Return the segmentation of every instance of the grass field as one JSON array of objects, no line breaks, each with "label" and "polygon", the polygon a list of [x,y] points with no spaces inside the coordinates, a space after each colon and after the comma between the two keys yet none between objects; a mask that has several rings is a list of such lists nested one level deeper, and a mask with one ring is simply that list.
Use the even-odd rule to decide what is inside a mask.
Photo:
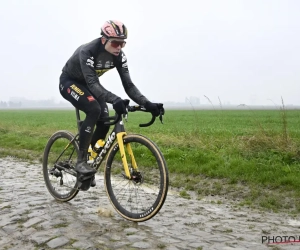
[{"label": "grass field", "polygon": [[[163,125],[158,121],[149,128],[139,128],[137,124],[149,121],[149,114],[143,113],[130,113],[128,121],[125,125],[128,133],[138,133],[147,136],[159,145],[166,159],[170,175],[170,183],[174,188],[178,188],[183,196],[189,198],[189,191],[195,191],[200,198],[206,195],[218,195],[237,201],[240,205],[255,206],[276,211],[283,210],[296,213],[300,211],[300,110],[253,110],[243,108],[239,110],[167,110]],[[48,139],[55,131],[64,129],[76,133],[75,111],[71,110],[0,110],[0,157],[9,155],[30,160],[41,160],[44,148]]]}]

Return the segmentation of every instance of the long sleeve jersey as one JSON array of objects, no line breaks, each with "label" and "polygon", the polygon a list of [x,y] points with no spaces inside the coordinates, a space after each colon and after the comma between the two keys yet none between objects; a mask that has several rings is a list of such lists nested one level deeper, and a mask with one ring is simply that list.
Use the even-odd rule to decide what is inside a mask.
[{"label": "long sleeve jersey", "polygon": [[114,94],[103,87],[99,81],[99,77],[109,70],[116,67],[121,79],[125,91],[130,98],[139,105],[144,105],[148,100],[138,89],[134,84],[131,79],[128,68],[127,59],[123,51],[121,49],[120,55],[116,56],[106,51],[100,37],[88,43],[80,46],[69,59],[63,68],[63,72],[67,73],[72,79],[76,80],[82,84],[85,84],[93,95],[97,98],[102,99],[109,103],[112,103],[119,97]]}]

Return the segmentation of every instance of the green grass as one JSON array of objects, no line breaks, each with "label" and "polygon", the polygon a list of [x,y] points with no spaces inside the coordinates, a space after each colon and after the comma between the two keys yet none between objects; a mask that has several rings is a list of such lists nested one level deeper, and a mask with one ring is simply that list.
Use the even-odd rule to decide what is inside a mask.
[{"label": "green grass", "polygon": [[[166,110],[163,125],[158,121],[149,128],[140,128],[137,124],[146,122],[151,118],[145,113],[130,113],[128,121],[125,125],[128,133],[137,133],[145,135],[151,139],[161,148],[168,165],[171,186],[184,190],[191,190],[196,192],[200,197],[204,195],[220,195],[235,199],[242,199],[241,204],[249,206],[254,205],[274,210],[286,209],[294,212],[300,211],[300,149],[300,110],[246,110],[241,108],[240,110]],[[44,148],[49,137],[57,130],[69,130],[75,134],[77,130],[75,119],[75,111],[71,110],[0,110],[0,156],[10,155],[31,160],[37,159],[41,161]]]}]

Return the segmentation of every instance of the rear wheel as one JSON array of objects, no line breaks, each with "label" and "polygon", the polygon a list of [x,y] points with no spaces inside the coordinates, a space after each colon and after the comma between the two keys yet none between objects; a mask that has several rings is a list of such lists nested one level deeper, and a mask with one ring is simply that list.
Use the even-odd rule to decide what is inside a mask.
[{"label": "rear wheel", "polygon": [[63,201],[68,201],[72,199],[76,196],[79,191],[77,187],[77,180],[75,168],[76,163],[79,150],[78,142],[74,139],[74,135],[67,131],[57,131],[49,139],[44,151],[43,162],[43,174],[46,185],[48,190],[53,197],[58,200]]},{"label": "rear wheel", "polygon": [[[116,210],[122,217],[131,221],[139,222],[148,220],[157,214],[163,205],[167,195],[169,181],[168,176],[168,172],[165,160],[160,150],[152,141],[145,137],[140,135],[128,135],[123,138],[125,152],[132,178],[128,179],[125,174],[119,151],[119,146],[116,142],[112,147],[107,157],[107,161],[105,169],[105,184],[109,199]],[[127,146],[129,144],[132,150],[138,169],[134,170]]]}]

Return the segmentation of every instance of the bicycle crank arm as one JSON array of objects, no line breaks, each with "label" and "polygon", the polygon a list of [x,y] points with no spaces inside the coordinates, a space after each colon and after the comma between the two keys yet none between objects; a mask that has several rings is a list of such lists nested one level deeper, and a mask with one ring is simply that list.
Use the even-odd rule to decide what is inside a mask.
[{"label": "bicycle crank arm", "polygon": [[58,165],[60,164],[55,164],[55,167],[60,171],[64,171],[69,174],[75,177],[77,177],[77,172],[74,170]]}]

